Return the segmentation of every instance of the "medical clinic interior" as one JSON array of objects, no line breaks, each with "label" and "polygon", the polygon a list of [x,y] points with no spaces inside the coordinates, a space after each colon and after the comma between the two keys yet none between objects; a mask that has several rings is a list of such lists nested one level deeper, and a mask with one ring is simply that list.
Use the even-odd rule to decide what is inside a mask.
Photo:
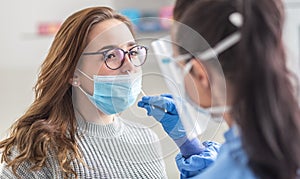
[{"label": "medical clinic interior", "polygon": [[[171,30],[175,0],[150,0],[146,1],[128,0],[45,0],[41,1],[37,0],[31,0],[23,1],[11,0],[9,1],[1,1],[1,7],[0,50],[1,54],[0,63],[0,136],[2,140],[9,135],[9,129],[14,122],[24,114],[35,99],[34,86],[36,84],[40,68],[47,54],[57,32],[61,27],[62,23],[73,13],[82,9],[95,6],[106,6],[112,8],[132,21],[137,42],[147,47],[148,51],[147,59],[142,66],[142,90],[134,104],[124,111],[118,114],[123,118],[151,129],[158,137],[161,149],[161,157],[165,164],[167,178],[180,178],[180,173],[176,165],[175,158],[179,151],[178,148],[172,139],[168,137],[162,126],[152,116],[148,116],[146,111],[138,106],[138,102],[145,95],[153,96],[167,93],[171,93],[168,83],[168,79],[164,75],[162,67],[158,59],[155,55],[152,42],[171,34]],[[283,33],[283,39],[287,57],[287,68],[298,77],[300,76],[300,0],[284,0],[285,18]],[[224,132],[228,130],[227,124],[223,122],[208,121],[204,131],[197,137],[202,141],[210,140],[220,143],[224,142]]]}]

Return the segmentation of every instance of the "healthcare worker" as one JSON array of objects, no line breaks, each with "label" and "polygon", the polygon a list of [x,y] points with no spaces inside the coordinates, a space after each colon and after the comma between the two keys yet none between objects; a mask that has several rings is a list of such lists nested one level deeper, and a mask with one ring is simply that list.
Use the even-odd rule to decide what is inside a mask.
[{"label": "healthcare worker", "polygon": [[[201,149],[190,156],[183,156],[182,152],[177,155],[176,160],[182,178],[228,178],[232,179],[249,178],[271,178],[290,179],[299,177],[300,156],[298,155],[300,147],[300,113],[295,90],[291,81],[298,83],[286,67],[286,60],[284,46],[282,40],[282,32],[284,16],[283,2],[279,0],[263,0],[259,1],[247,0],[224,0],[220,1],[209,0],[196,2],[188,8],[179,20],[183,25],[174,26],[173,32],[174,48],[175,61],[179,63],[178,73],[182,73],[183,96],[182,100],[200,113],[204,113],[211,119],[223,118],[230,128],[224,135],[226,141],[222,146],[214,163],[207,168],[203,167],[204,158],[202,152],[206,149]],[[144,108],[161,123],[166,131],[171,137],[183,131],[177,129],[176,120],[180,119],[184,124],[184,112],[178,110],[178,96],[166,98],[164,96],[144,97],[138,105]],[[195,38],[193,32],[201,35],[210,46],[203,45],[201,38]],[[195,145],[189,145],[191,150],[195,151]],[[159,110],[165,108],[164,116]],[[186,25],[193,30],[187,30]]]},{"label": "healthcare worker", "polygon": [[0,142],[2,157],[0,169],[0,178],[47,178],[52,179],[67,178],[167,178],[158,140],[154,132],[144,126],[132,123],[121,118],[118,114],[131,106],[135,101],[141,90],[141,67],[147,58],[147,48],[142,45],[136,43],[132,31],[132,27],[128,19],[107,7],[92,7],[78,11],[67,18],[56,35],[46,58],[43,64],[35,87],[36,97],[33,103],[22,117],[18,119],[14,125],[8,138]]}]

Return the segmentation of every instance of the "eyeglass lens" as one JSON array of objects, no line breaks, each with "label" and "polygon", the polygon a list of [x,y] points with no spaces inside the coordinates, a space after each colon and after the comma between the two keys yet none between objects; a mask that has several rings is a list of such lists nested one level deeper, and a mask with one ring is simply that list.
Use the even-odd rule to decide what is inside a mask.
[{"label": "eyeglass lens", "polygon": [[[108,51],[107,52],[105,56],[105,61],[107,66],[111,69],[116,69],[120,68],[123,64],[125,59],[124,57],[126,53],[122,49],[116,48]],[[145,47],[141,46],[136,46],[129,50],[128,53],[129,59],[130,59],[132,64],[137,67],[137,66],[141,66],[145,62],[147,55],[147,50]]]}]

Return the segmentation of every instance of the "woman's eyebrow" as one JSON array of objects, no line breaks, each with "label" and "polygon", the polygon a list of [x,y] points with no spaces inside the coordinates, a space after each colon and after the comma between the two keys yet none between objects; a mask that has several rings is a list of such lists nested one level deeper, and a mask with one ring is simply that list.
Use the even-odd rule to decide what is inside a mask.
[{"label": "woman's eyebrow", "polygon": [[[98,50],[98,52],[100,52],[107,49],[120,48],[116,45],[109,45],[105,46]],[[131,41],[133,42],[128,42],[126,46],[129,47],[136,45],[138,43]]]},{"label": "woman's eyebrow", "polygon": [[137,43],[133,41],[127,43],[127,47],[130,47],[136,45]]},{"label": "woman's eyebrow", "polygon": [[98,52],[102,51],[106,49],[110,49],[117,48],[119,47],[115,45],[109,45],[105,46],[98,50]]}]

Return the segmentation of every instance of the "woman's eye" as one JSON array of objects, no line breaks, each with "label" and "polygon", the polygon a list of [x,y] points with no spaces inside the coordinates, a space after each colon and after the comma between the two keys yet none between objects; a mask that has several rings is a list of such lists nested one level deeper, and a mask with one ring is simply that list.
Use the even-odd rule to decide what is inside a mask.
[{"label": "woman's eye", "polygon": [[133,56],[139,55],[138,54],[138,52],[136,51],[130,51],[130,55]]},{"label": "woman's eye", "polygon": [[108,59],[113,58],[115,58],[115,54],[108,54],[107,57]]}]

